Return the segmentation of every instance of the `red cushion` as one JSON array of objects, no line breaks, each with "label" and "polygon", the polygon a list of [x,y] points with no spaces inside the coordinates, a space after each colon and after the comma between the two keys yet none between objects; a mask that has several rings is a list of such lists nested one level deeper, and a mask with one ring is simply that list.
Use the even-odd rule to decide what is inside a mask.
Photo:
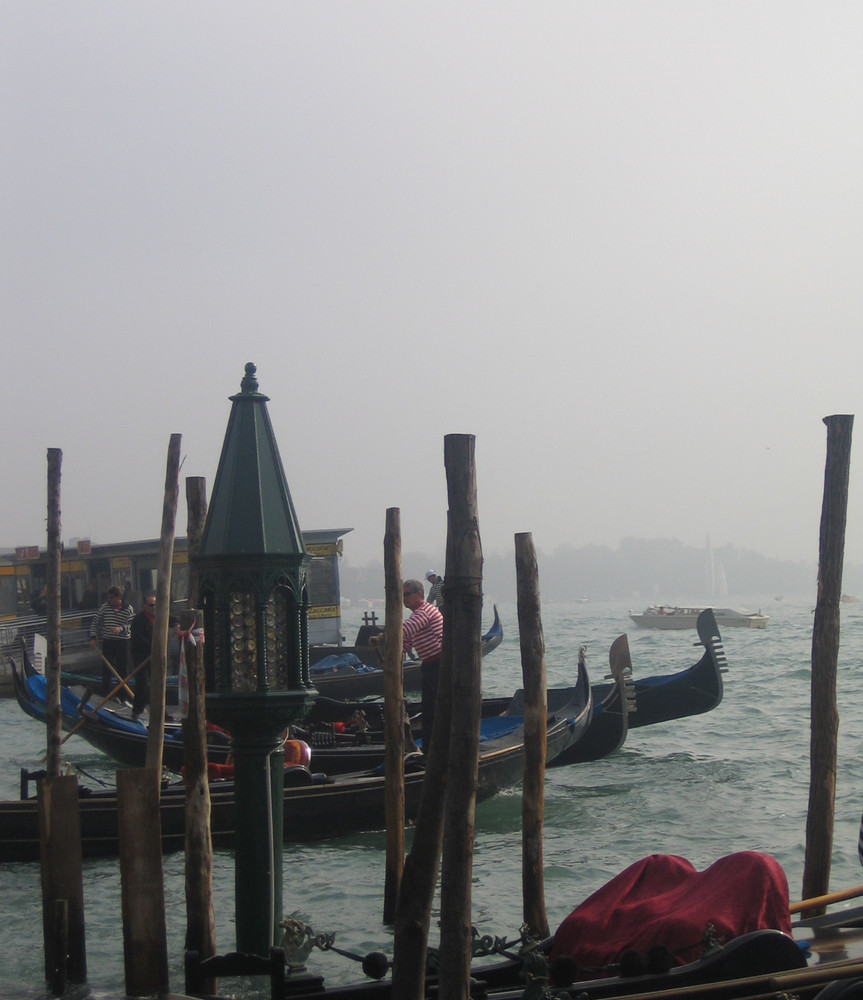
[{"label": "red cushion", "polygon": [[713,925],[716,937],[725,941],[756,929],[771,928],[790,933],[789,893],[785,873],[774,859],[758,852],[740,852],[722,858],[700,874],[686,859],[668,855],[653,855],[632,865],[579,905],[561,924],[555,935],[551,958],[569,956],[583,969],[617,964],[625,950],[645,952],[654,945],[663,945],[673,952],[678,965],[695,960],[703,949],[704,932],[708,923]]}]

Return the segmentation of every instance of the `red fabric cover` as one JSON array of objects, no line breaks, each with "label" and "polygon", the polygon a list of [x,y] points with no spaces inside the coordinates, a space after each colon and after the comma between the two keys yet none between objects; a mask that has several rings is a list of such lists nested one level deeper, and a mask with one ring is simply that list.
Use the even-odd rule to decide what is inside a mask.
[{"label": "red fabric cover", "polygon": [[791,925],[787,879],[780,865],[772,857],[756,852],[740,852],[722,858],[700,873],[683,857],[655,854],[632,865],[579,905],[561,924],[555,935],[551,957],[570,956],[582,969],[616,964],[627,949],[645,953],[654,945],[663,945],[673,952],[678,965],[695,960],[703,949],[702,940],[707,923],[714,925],[716,936],[727,941],[742,934],[767,927],[790,933]]}]

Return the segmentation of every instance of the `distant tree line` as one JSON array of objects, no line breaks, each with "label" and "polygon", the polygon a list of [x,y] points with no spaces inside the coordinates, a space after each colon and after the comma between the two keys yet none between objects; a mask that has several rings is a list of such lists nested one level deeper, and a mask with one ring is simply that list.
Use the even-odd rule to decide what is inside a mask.
[{"label": "distant tree line", "polygon": [[[645,603],[680,599],[711,600],[718,605],[723,595],[806,596],[816,597],[817,565],[808,563],[774,559],[728,545],[712,549],[712,558],[706,549],[687,546],[678,540],[625,538],[616,549],[595,545],[577,548],[566,544],[549,553],[537,552],[542,595],[545,600],[568,602],[588,598],[592,600],[639,600]],[[340,570],[342,596],[354,600],[384,597],[383,562],[355,566],[343,560]],[[492,553],[484,555],[484,592],[500,602],[516,602],[516,584],[513,554]],[[422,575],[429,565],[444,569],[428,553],[402,553],[402,565],[405,575]],[[861,596],[863,589],[863,569],[844,564],[843,591]]]}]

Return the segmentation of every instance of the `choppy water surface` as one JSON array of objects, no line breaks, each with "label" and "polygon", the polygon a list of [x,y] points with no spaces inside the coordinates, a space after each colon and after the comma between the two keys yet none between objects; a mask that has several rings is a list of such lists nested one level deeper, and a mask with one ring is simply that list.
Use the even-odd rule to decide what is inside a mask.
[{"label": "choppy water surface", "polygon": [[[800,898],[809,778],[809,718],[812,603],[770,598],[722,601],[771,615],[767,630],[726,629],[722,634],[729,666],[723,703],[711,714],[633,731],[623,749],[604,761],[547,772],[544,854],[548,916],[552,929],[581,900],[635,860],[655,852],[681,854],[700,869],[733,850],[755,849],[773,854],[786,869],[792,899]],[[391,935],[381,923],[384,833],[370,833],[313,844],[284,846],[284,907],[320,931],[336,932],[336,945],[353,952],[391,951]],[[628,631],[635,676],[679,670],[700,658],[694,633],[638,630],[620,603],[543,606],[549,686],[568,684],[574,675],[577,646],[586,642],[592,679],[600,680],[607,669],[609,645],[618,634]],[[831,889],[863,882],[855,848],[863,799],[863,605],[843,605],[838,685],[840,740]],[[477,807],[473,915],[479,932],[514,937],[521,922],[520,798],[516,790]],[[44,997],[39,869],[35,863],[0,865],[4,962],[0,971],[0,997]],[[85,907],[90,996],[114,997],[124,994],[118,863],[114,860],[85,861]],[[19,767],[37,768],[44,753],[44,732],[9,700],[0,703],[0,794],[17,799]],[[483,690],[490,695],[508,694],[521,685],[516,608],[508,605],[499,607],[506,635],[502,646],[483,661]],[[164,863],[172,988],[181,991],[185,912],[182,855],[169,855]],[[219,851],[215,864],[217,940],[220,951],[234,949],[232,854]],[[309,966],[335,984],[360,978],[358,967],[342,957],[313,953]],[[66,744],[68,761],[110,781],[113,772],[96,751],[74,737]],[[348,615],[344,627],[350,636],[355,623]]]}]

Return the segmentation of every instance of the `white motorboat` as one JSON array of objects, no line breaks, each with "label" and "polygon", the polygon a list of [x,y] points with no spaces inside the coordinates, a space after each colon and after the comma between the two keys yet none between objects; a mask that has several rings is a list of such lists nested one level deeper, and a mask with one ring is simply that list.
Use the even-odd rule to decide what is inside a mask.
[{"label": "white motorboat", "polygon": [[[631,612],[629,616],[639,627],[672,630],[696,628],[698,616],[705,609],[701,607],[682,607],[663,605],[649,606],[642,614]],[[768,625],[769,617],[760,613],[748,612],[727,608],[713,608],[716,623],[722,628],[733,627],[755,628],[764,629]]]}]

